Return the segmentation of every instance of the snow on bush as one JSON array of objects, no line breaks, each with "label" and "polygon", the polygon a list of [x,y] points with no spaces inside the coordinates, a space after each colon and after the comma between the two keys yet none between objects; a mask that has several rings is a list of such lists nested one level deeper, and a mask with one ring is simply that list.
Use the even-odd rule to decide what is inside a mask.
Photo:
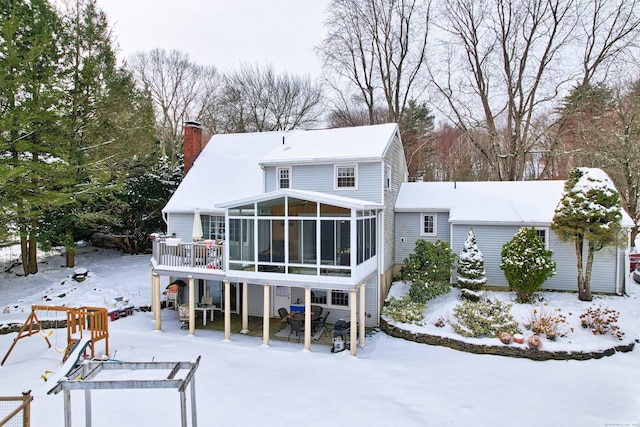
[{"label": "snow on bush", "polygon": [[552,259],[552,251],[545,249],[544,244],[534,228],[521,228],[511,241],[507,242],[502,249],[502,261],[499,267],[503,270],[510,289],[516,291],[517,302],[530,302],[534,292],[538,291],[547,279],[556,273],[556,263]]},{"label": "snow on bush", "polygon": [[457,282],[461,288],[467,289],[475,291],[480,289],[486,284],[487,280],[484,265],[483,253],[479,250],[473,229],[470,229],[464,244],[459,254],[457,271],[458,275]]},{"label": "snow on bush", "polygon": [[453,311],[454,318],[457,320],[450,324],[455,332],[466,337],[497,337],[503,332],[514,334],[521,332],[517,323],[510,313],[511,304],[505,303],[498,300],[487,299],[479,302],[464,301],[455,307]]}]

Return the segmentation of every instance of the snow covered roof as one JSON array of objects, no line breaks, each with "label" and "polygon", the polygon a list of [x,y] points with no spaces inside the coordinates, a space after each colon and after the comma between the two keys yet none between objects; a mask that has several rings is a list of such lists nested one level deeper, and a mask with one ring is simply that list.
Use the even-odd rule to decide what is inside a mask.
[{"label": "snow covered roof", "polygon": [[346,197],[317,192],[287,189],[283,189],[251,197],[220,204],[217,207],[226,208],[241,206],[248,203],[264,201],[286,196],[292,197],[303,200],[309,200],[341,207],[352,209],[368,210],[383,209],[384,207],[382,204]]},{"label": "snow covered roof", "polygon": [[360,161],[367,160],[377,160],[382,159],[389,145],[397,131],[397,123],[377,125],[307,131],[301,130],[291,131],[285,135],[284,143],[265,156],[260,163],[265,166],[270,165],[329,162],[347,161],[356,159]]},{"label": "snow covered roof", "polygon": [[[450,223],[512,223],[529,225],[548,224],[552,222],[556,207],[563,194],[565,181],[555,180],[553,181],[502,181],[480,182],[419,182],[403,183],[396,204],[396,211],[403,212],[448,211]],[[634,221],[623,211],[622,227],[631,227]]]},{"label": "snow covered roof", "polygon": [[192,212],[198,207],[203,213],[220,211],[219,204],[254,196],[264,192],[264,187],[262,166],[281,164],[294,164],[379,159],[383,157],[397,131],[397,124],[380,125],[320,130],[296,130],[285,132],[269,132],[214,135],[198,157],[191,169],[161,212],[166,213]]},{"label": "snow covered roof", "polygon": [[197,207],[204,213],[214,210],[217,203],[250,196],[263,191],[262,169],[258,163],[261,158],[281,144],[285,132],[265,132],[263,133],[228,134],[214,135],[198,157],[191,169],[163,209],[163,213],[172,212],[193,212]]}]

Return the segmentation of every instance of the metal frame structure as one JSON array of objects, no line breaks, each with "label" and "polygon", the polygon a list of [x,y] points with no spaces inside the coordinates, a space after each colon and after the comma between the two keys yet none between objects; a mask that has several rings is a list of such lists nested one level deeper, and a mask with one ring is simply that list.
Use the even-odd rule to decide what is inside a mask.
[{"label": "metal frame structure", "polygon": [[[190,385],[191,399],[191,427],[197,427],[195,376],[195,372],[198,368],[201,356],[194,362],[114,362],[110,361],[94,362],[87,361],[71,372],[47,393],[56,394],[64,390],[65,427],[71,427],[71,390],[85,390],[85,426],[91,427],[91,390],[108,389],[132,389],[173,388],[178,389],[180,395],[181,427],[187,427],[187,411],[185,390]],[[145,370],[170,370],[166,378],[157,380],[144,379],[116,380],[102,380],[97,377],[104,370],[128,370],[132,371]],[[179,378],[177,374],[186,369],[187,372]]]}]

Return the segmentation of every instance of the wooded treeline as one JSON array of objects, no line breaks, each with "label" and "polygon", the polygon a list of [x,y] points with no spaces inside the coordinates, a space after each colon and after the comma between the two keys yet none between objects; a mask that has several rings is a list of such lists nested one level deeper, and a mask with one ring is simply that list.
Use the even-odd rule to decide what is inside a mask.
[{"label": "wooded treeline", "polygon": [[118,61],[108,18],[92,0],[70,0],[54,5],[48,0],[0,0],[0,220],[9,226],[0,228],[0,240],[19,234],[25,275],[37,272],[36,247],[65,245],[71,266],[75,242],[99,232],[115,235],[124,250],[138,253],[148,245],[148,233],[164,228],[160,210],[182,178],[182,126],[187,119],[202,122],[206,139],[213,133],[254,132],[397,122],[400,127],[411,180],[494,180],[565,179],[574,166],[602,167],[613,178],[626,209],[636,222],[640,219],[640,106],[640,83],[637,40],[640,27],[640,7],[637,0],[441,0],[331,0],[328,10],[325,38],[317,48],[325,66],[322,81],[278,71],[270,64],[240,64],[236,69],[222,74],[214,66],[197,64],[184,52],[159,48]]}]

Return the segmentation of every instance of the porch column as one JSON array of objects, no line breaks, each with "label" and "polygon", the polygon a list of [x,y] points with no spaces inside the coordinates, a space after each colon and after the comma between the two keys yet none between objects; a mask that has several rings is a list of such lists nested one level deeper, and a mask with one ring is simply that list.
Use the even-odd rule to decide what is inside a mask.
[{"label": "porch column", "polygon": [[270,330],[269,332],[270,320],[270,300],[269,302],[270,286],[267,284],[263,284],[263,343],[264,347],[269,345],[269,338]]},{"label": "porch column", "polygon": [[361,348],[365,346],[365,285],[363,282],[360,286],[360,303],[359,338],[359,344]]},{"label": "porch column", "polygon": [[195,308],[194,310],[195,304],[195,285],[193,276],[188,276],[189,296],[189,335],[195,335]]},{"label": "porch column", "polygon": [[230,326],[231,321],[230,302],[230,283],[228,280],[224,280],[224,292],[225,296],[224,301],[224,330],[225,340],[230,340]]},{"label": "porch column", "polygon": [[311,338],[311,331],[312,327],[311,318],[311,287],[305,287],[305,322],[304,331],[305,335],[304,348],[306,350],[310,350]]},{"label": "porch column", "polygon": [[160,276],[156,273],[152,273],[152,305],[154,308],[155,330],[161,330],[161,321],[160,298]]},{"label": "porch column", "polygon": [[153,269],[154,268],[150,268],[151,279],[150,284],[151,282],[151,290],[150,288],[151,294],[151,311],[155,319],[156,308],[155,305],[155,283],[154,281],[155,273]]},{"label": "porch column", "polygon": [[242,285],[242,327],[241,334],[249,334],[248,325],[248,282],[243,282]]},{"label": "porch column", "polygon": [[356,297],[356,289],[350,289],[349,292],[350,314],[350,352],[351,356],[356,356],[357,352],[357,315],[356,304],[357,306]]}]

